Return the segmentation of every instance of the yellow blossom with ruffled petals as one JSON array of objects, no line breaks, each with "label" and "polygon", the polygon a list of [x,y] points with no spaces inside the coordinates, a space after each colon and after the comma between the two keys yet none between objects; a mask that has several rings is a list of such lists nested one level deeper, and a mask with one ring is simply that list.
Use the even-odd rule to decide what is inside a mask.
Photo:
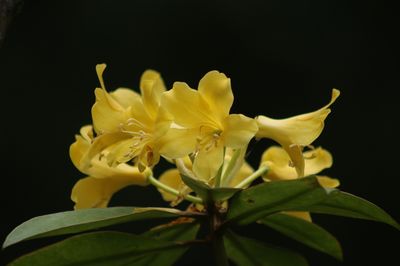
[{"label": "yellow blossom with ruffled petals", "polygon": [[274,140],[280,144],[286,151],[289,154],[291,161],[295,168],[299,176],[304,176],[304,159],[302,155],[302,151],[304,147],[310,145],[321,133],[324,127],[324,121],[330,112],[329,108],[335,101],[340,94],[339,90],[333,88],[331,100],[328,104],[316,111],[291,117],[284,119],[274,119],[264,116],[258,116],[256,119],[258,124],[259,130],[255,136],[259,138],[269,138]]},{"label": "yellow blossom with ruffled petals", "polygon": [[93,123],[96,133],[100,136],[108,135],[110,139],[105,146],[109,148],[109,152],[106,157],[109,164],[115,166],[133,160],[142,172],[147,167],[154,166],[159,160],[159,156],[160,139],[168,130],[171,122],[167,114],[160,109],[160,100],[162,93],[166,90],[163,82],[158,72],[152,70],[148,70],[144,72],[141,78],[140,85],[141,95],[131,90],[124,88],[120,88],[110,93],[106,91],[103,79],[103,73],[106,67],[105,63],[95,66],[101,86],[95,89],[96,101],[92,108],[92,115]]},{"label": "yellow blossom with ruffled petals", "polygon": [[207,182],[215,177],[224,160],[224,148],[227,147],[235,149],[239,149],[245,147],[258,130],[256,121],[241,114],[229,114],[234,99],[229,78],[217,71],[210,71],[201,79],[198,86],[198,90],[191,89],[186,83],[180,82],[175,82],[171,90],[164,93],[160,104],[173,116],[174,122],[171,129],[164,139],[165,143],[160,151],[165,156],[171,158],[182,158],[190,153],[194,158],[193,167],[193,171],[197,177]]},{"label": "yellow blossom with ruffled petals", "polygon": [[[76,135],[76,141],[70,147],[70,157],[76,168],[88,176],[79,180],[72,189],[71,198],[75,203],[75,209],[102,207],[106,207],[113,194],[125,187],[131,185],[135,185],[144,186],[148,184],[145,174],[140,172],[138,168],[124,163],[118,165],[114,167],[110,167],[106,160],[107,149],[106,149],[92,157],[86,156],[88,151],[90,151],[93,144],[94,135],[91,124],[80,129],[80,135]],[[90,162],[85,162],[85,160],[90,160]]]}]

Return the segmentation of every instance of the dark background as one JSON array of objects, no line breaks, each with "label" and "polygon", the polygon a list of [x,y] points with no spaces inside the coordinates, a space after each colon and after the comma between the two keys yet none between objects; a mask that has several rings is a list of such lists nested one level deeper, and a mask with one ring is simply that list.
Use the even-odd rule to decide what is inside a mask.
[{"label": "dark background", "polygon": [[[84,1],[25,1],[18,15],[14,17],[0,50],[1,128],[1,242],[15,226],[34,216],[71,209],[73,205],[69,198],[71,187],[82,175],[75,169],[69,159],[68,149],[80,127],[90,122],[90,109],[94,101],[93,90],[98,84],[94,65],[104,62],[108,64],[105,79],[108,90],[123,86],[137,89],[141,73],[149,67],[161,72],[168,87],[175,81],[186,81],[195,89],[200,78],[210,70],[217,69],[231,77],[235,100],[233,111],[253,117],[259,114],[281,118],[315,110],[328,102],[332,87],[339,88],[342,94],[334,105],[323,133],[315,143],[329,149],[334,154],[334,166],[324,173],[340,179],[342,189],[370,200],[389,212],[396,220],[400,221],[399,202],[399,158],[398,107],[399,69],[398,44],[395,39],[398,34],[398,21],[395,7],[384,1],[203,1],[111,1],[88,0]],[[398,259],[399,232],[384,224],[338,217],[315,215],[314,220],[336,236],[344,248],[344,262],[340,263],[260,226],[251,226],[241,230],[244,234],[294,249],[305,254],[311,265],[394,265]],[[113,198],[111,205],[151,206],[164,204],[155,189],[131,187],[125,189]],[[1,260],[5,262],[58,239],[35,240],[22,243],[1,252]],[[180,265],[203,265],[212,261],[207,249],[187,253]],[[273,142],[261,141],[253,151],[250,161],[256,167],[261,152]],[[140,223],[117,227],[139,233],[146,225]]]}]

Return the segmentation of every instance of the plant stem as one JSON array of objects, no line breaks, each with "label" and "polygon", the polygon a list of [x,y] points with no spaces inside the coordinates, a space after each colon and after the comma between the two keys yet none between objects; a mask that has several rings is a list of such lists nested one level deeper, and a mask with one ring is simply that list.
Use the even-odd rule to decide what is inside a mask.
[{"label": "plant stem", "polygon": [[255,179],[264,174],[268,171],[268,167],[266,166],[261,166],[260,168],[251,175],[249,176],[240,183],[234,187],[237,188],[243,188],[247,186],[252,183]]},{"label": "plant stem", "polygon": [[237,166],[238,157],[239,158],[242,152],[242,150],[241,149],[237,149],[232,156],[225,170],[223,171],[221,179],[224,185],[229,185],[229,184],[231,180],[234,175],[231,174],[232,170]]},{"label": "plant stem", "polygon": [[203,202],[203,200],[202,199],[188,194],[184,195],[183,195],[177,190],[159,181],[151,175],[149,175],[148,178],[149,182],[156,187],[174,195],[180,197],[178,196],[183,196],[185,199],[194,203],[198,203],[202,204]]},{"label": "plant stem", "polygon": [[217,208],[214,203],[210,203],[207,208],[210,220],[210,226],[211,232],[210,236],[212,244],[213,252],[215,257],[215,261],[217,266],[229,266],[229,265],[225,248],[223,238],[223,231],[219,229],[223,221],[222,219],[221,214]]},{"label": "plant stem", "polygon": [[219,169],[215,178],[215,187],[217,188],[221,186],[222,173],[223,165],[219,168]]},{"label": "plant stem", "polygon": [[212,239],[212,244],[215,257],[216,265],[219,266],[227,266],[229,265],[226,252],[224,245],[223,238],[222,236],[217,236],[219,237],[214,237],[213,241]]},{"label": "plant stem", "polygon": [[175,163],[177,168],[181,174],[192,178],[195,179],[196,179],[193,172],[186,167],[182,159],[175,159]]}]

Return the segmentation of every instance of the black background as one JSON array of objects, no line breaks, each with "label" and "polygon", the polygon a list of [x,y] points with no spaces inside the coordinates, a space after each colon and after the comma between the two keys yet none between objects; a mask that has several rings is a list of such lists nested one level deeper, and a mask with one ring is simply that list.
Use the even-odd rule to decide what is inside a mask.
[{"label": "black background", "polygon": [[[398,187],[399,177],[398,89],[400,80],[398,72],[398,21],[395,7],[384,1],[196,1],[103,1],[87,0],[83,1],[26,1],[20,13],[13,21],[0,51],[1,127],[1,242],[15,226],[34,216],[71,209],[73,205],[69,198],[71,187],[82,176],[69,161],[68,149],[81,125],[90,123],[90,108],[94,101],[93,90],[98,83],[94,66],[105,61],[108,65],[105,76],[108,91],[123,86],[137,89],[141,73],[149,67],[161,72],[168,87],[175,81],[185,81],[195,89],[199,79],[210,70],[217,69],[227,74],[232,80],[235,101],[232,112],[245,114],[252,117],[261,114],[277,118],[281,118],[315,110],[328,102],[332,87],[339,88],[342,94],[333,107],[324,131],[315,144],[329,149],[334,155],[334,165],[325,174],[341,179],[341,189],[370,200],[389,212],[396,220],[400,220]],[[384,224],[338,217],[315,215],[314,220],[336,236],[344,248],[344,262],[340,263],[329,257],[315,252],[260,226],[252,226],[242,229],[242,234],[290,247],[305,254],[311,265],[397,265],[399,232]],[[151,206],[164,204],[153,187],[125,189],[113,198],[111,205]],[[2,262],[59,239],[35,240],[22,243],[1,252]],[[187,253],[179,265],[203,265],[212,261],[207,249]],[[261,152],[273,142],[261,141],[253,152],[249,161],[256,167]],[[117,227],[135,232],[143,231],[146,226],[140,223]]]}]

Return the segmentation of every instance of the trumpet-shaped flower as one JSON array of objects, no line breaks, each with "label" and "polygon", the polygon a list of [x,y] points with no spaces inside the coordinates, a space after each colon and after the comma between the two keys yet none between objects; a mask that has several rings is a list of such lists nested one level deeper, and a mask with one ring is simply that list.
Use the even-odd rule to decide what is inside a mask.
[{"label": "trumpet-shaped flower", "polygon": [[161,148],[160,152],[167,157],[172,158],[181,158],[189,154],[194,155],[193,171],[198,178],[208,181],[215,177],[224,160],[224,148],[227,147],[237,149],[245,147],[258,130],[255,120],[240,114],[229,114],[233,101],[233,96],[229,79],[224,74],[217,71],[210,71],[199,82],[198,90],[191,89],[186,83],[180,82],[175,82],[171,90],[163,94],[161,101],[161,105],[173,116],[174,122],[172,128],[164,138],[165,145]]},{"label": "trumpet-shaped flower", "polygon": [[302,155],[302,151],[303,147],[310,145],[321,133],[324,127],[324,121],[330,112],[329,106],[334,103],[340,93],[340,90],[333,89],[331,100],[328,104],[316,111],[284,119],[274,119],[264,116],[258,116],[256,119],[258,124],[259,130],[255,136],[259,138],[269,138],[274,140],[280,144],[286,151],[289,154],[291,161],[295,168],[299,176],[304,176],[304,159]]},{"label": "trumpet-shaped flower", "polygon": [[[113,194],[125,187],[131,185],[138,185],[143,186],[148,184],[147,179],[144,173],[139,172],[138,168],[124,163],[114,167],[110,167],[107,163],[105,156],[108,151],[106,150],[93,156],[85,156],[90,151],[93,144],[93,134],[92,125],[81,127],[80,135],[76,135],[76,141],[70,147],[70,156],[75,166],[82,172],[88,176],[78,181],[72,189],[71,198],[75,203],[75,209],[102,207],[106,207]],[[90,163],[84,161],[90,159]]]},{"label": "trumpet-shaped flower", "polygon": [[142,171],[147,166],[154,166],[159,160],[159,149],[160,139],[168,130],[170,126],[170,120],[166,113],[161,110],[159,105],[161,95],[165,90],[164,84],[159,74],[152,70],[148,70],[143,73],[140,83],[141,95],[129,89],[122,88],[110,93],[106,91],[102,75],[106,66],[105,64],[96,65],[96,69],[101,86],[95,90],[96,102],[92,108],[92,112],[93,124],[96,132],[99,136],[106,135],[110,135],[112,140],[108,142],[109,150],[107,157],[109,164],[114,166],[123,163],[127,162],[133,159]]},{"label": "trumpet-shaped flower", "polygon": [[[272,146],[263,153],[261,161],[261,165],[267,165],[269,170],[263,177],[264,181],[269,182],[269,181],[297,179],[299,176],[294,167],[290,165],[291,159],[287,153],[282,147]],[[316,174],[327,168],[330,168],[333,160],[331,154],[326,150],[319,147],[318,148],[304,152],[303,155],[305,159],[304,169],[304,173],[306,176]],[[325,176],[316,176],[321,186],[328,188],[334,188],[340,185],[339,180]],[[312,220],[308,212],[286,212],[289,214],[307,220]]]}]

